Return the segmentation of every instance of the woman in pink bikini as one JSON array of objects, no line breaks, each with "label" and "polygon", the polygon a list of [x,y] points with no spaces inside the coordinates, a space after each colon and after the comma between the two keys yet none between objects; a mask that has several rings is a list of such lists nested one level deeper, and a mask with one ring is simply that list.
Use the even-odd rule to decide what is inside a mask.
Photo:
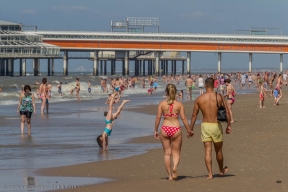
[{"label": "woman in pink bikini", "polygon": [[[178,176],[177,173],[177,169],[180,159],[180,154],[182,143],[182,133],[178,116],[180,114],[182,121],[184,125],[187,130],[187,136],[188,138],[194,135],[194,134],[189,128],[188,122],[185,115],[183,103],[176,101],[176,95],[177,91],[175,85],[169,83],[166,87],[166,91],[167,99],[160,102],[158,106],[158,110],[155,122],[155,131],[154,136],[157,141],[160,137],[164,152],[164,162],[168,175],[168,180],[177,180]],[[161,120],[162,114],[164,118],[160,133],[158,132],[158,128]],[[171,156],[173,161],[171,163]]]},{"label": "woman in pink bikini", "polygon": [[42,83],[39,88],[40,92],[40,98],[42,103],[41,108],[41,114],[44,114],[44,109],[46,104],[47,114],[48,112],[47,106],[48,102],[48,89],[46,85],[47,81],[47,78],[43,78],[42,81]]}]

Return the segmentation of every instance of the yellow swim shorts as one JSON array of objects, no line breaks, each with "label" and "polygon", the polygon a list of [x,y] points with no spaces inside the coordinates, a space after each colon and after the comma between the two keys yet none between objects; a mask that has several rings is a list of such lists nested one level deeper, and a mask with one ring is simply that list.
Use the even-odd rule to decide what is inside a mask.
[{"label": "yellow swim shorts", "polygon": [[223,140],[223,131],[222,127],[220,123],[210,123],[202,122],[201,125],[201,136],[202,142],[209,142],[213,141],[215,143],[224,141]]}]

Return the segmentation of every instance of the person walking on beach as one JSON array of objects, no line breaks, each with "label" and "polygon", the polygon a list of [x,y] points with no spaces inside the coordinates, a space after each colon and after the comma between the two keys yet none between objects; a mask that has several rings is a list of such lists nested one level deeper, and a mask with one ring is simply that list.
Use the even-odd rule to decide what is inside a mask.
[{"label": "person walking on beach", "polygon": [[76,78],[76,84],[75,88],[73,88],[70,92],[72,95],[75,89],[76,91],[76,96],[78,101],[80,102],[81,101],[80,98],[79,94],[80,90],[80,85],[79,78]]},{"label": "person walking on beach", "polygon": [[48,107],[47,109],[48,99],[49,96],[48,95],[49,90],[47,86],[46,87],[47,79],[48,78],[43,78],[42,81],[42,85],[41,83],[39,90],[40,88],[40,95],[42,103],[41,108],[41,115],[45,114],[44,113],[44,108],[46,105],[47,114],[48,112]]},{"label": "person walking on beach", "polygon": [[228,172],[228,167],[223,167],[224,160],[222,151],[223,141],[223,132],[221,124],[217,121],[218,106],[221,106],[223,102],[226,109],[227,123],[226,134],[229,134],[231,131],[231,126],[230,115],[228,107],[225,100],[220,94],[213,92],[214,78],[207,78],[205,81],[205,86],[206,92],[202,95],[197,98],[194,103],[194,107],[191,120],[190,128],[192,132],[200,109],[203,115],[203,120],[201,124],[201,139],[204,144],[205,156],[205,163],[208,171],[208,175],[207,179],[213,179],[212,166],[212,142],[215,149],[217,162],[219,167],[219,175],[221,176]]},{"label": "person walking on beach", "polygon": [[190,75],[189,75],[185,82],[185,85],[187,89],[187,93],[189,98],[192,97],[192,88],[193,80],[192,80]]},{"label": "person walking on beach", "polygon": [[283,75],[281,72],[278,76],[277,83],[276,84],[276,88],[275,89],[279,90],[278,100],[277,101],[276,105],[279,105],[279,100],[283,97],[283,93],[281,87],[282,83],[283,85],[283,81],[282,77],[283,79]]},{"label": "person walking on beach", "polygon": [[260,102],[260,108],[267,108],[264,106],[265,94],[266,96],[265,92],[265,89],[263,84],[266,83],[261,81],[259,82],[260,92],[259,94],[260,100],[259,104]]},{"label": "person walking on beach", "polygon": [[204,82],[203,76],[200,74],[198,80],[198,86],[200,95],[202,95],[203,94]]},{"label": "person walking on beach", "polygon": [[34,110],[34,114],[36,114],[36,108],[34,96],[31,92],[31,88],[29,85],[25,85],[24,88],[24,93],[21,94],[20,97],[17,109],[17,113],[20,113],[21,119],[21,133],[24,134],[25,118],[28,126],[28,133],[30,136],[31,132],[31,117]]},{"label": "person walking on beach", "polygon": [[227,105],[229,109],[231,121],[232,124],[234,121],[232,110],[232,105],[233,105],[235,101],[236,91],[232,85],[231,84],[231,80],[229,79],[225,79],[225,81],[224,81],[226,85],[226,94],[225,99],[227,96]]},{"label": "person walking on beach", "polygon": [[[177,180],[178,178],[177,170],[180,159],[180,155],[182,143],[182,133],[180,123],[178,119],[179,113],[183,123],[187,131],[187,138],[191,137],[194,133],[189,129],[189,125],[187,119],[185,115],[184,107],[182,103],[176,100],[176,95],[177,91],[175,85],[169,83],[166,87],[166,92],[167,98],[159,103],[158,108],[157,115],[155,121],[155,129],[154,136],[157,141],[160,137],[164,152],[164,162],[168,175],[168,180]],[[161,129],[160,133],[159,135],[158,128],[161,120],[162,114],[164,118]],[[171,156],[173,161],[171,163]]]},{"label": "person walking on beach", "polygon": [[118,118],[116,117],[119,115],[125,104],[129,102],[131,100],[123,100],[121,105],[118,108],[116,112],[116,113],[113,114],[113,105],[115,102],[115,98],[118,93],[117,92],[113,94],[112,94],[110,98],[109,108],[108,113],[106,110],[104,113],[106,126],[101,136],[100,134],[96,139],[99,146],[100,147],[104,150],[108,150],[108,136],[110,136],[112,132],[112,128],[114,123],[113,121]]}]

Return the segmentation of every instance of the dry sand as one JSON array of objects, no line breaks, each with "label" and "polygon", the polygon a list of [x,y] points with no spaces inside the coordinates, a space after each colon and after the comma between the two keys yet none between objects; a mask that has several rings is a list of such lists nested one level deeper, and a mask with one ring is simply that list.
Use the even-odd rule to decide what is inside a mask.
[{"label": "dry sand", "polygon": [[[287,153],[288,141],[287,137],[288,133],[287,121],[288,91],[284,91],[284,97],[280,102],[280,106],[274,106],[272,97],[267,97],[265,101],[266,109],[259,109],[259,94],[237,95],[233,110],[236,122],[232,124],[232,134],[224,136],[224,165],[229,166],[229,173],[223,177],[218,177],[217,163],[213,152],[213,170],[215,177],[213,180],[206,180],[207,172],[204,161],[204,149],[200,137],[200,125],[196,125],[194,137],[189,139],[183,137],[183,144],[180,164],[178,169],[179,181],[167,181],[167,176],[163,161],[163,153],[162,149],[153,149],[144,154],[122,159],[98,162],[54,168],[41,169],[38,173],[42,175],[51,176],[99,177],[110,178],[115,181],[94,185],[84,186],[80,186],[76,189],[63,191],[98,191],[102,192],[109,191],[119,191],[156,192],[163,191],[167,192],[184,191],[288,191],[288,157]],[[147,106],[140,109],[132,109],[136,112],[143,112],[151,114],[156,114],[157,106]],[[152,135],[148,137],[136,138],[130,142],[140,143],[161,142],[154,140]],[[193,102],[185,102],[187,119],[190,120],[193,107]],[[201,112],[197,119],[202,119]],[[276,183],[277,180],[281,180],[281,183]],[[224,129],[227,126],[222,124]],[[151,130],[155,129],[151,126]],[[182,131],[185,135],[186,131]]]}]

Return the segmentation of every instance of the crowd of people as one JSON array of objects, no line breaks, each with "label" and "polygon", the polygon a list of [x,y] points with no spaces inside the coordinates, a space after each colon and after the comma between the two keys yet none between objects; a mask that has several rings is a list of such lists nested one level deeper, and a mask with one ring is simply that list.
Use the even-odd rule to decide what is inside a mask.
[{"label": "crowd of people", "polygon": [[[282,73],[278,74],[269,72],[263,72],[261,73],[241,73],[211,74],[164,76],[160,78],[156,76],[146,77],[133,77],[101,78],[100,85],[102,92],[109,94],[106,102],[109,110],[104,112],[105,122],[105,127],[103,132],[96,139],[100,148],[104,150],[108,150],[108,136],[111,135],[114,122],[126,103],[131,100],[123,100],[115,113],[113,113],[114,104],[120,103],[121,97],[126,89],[135,89],[135,87],[142,89],[148,89],[148,94],[156,93],[159,80],[167,85],[165,91],[165,99],[159,103],[155,124],[155,128],[154,137],[161,140],[164,151],[164,162],[168,175],[168,180],[177,180],[177,169],[180,159],[180,155],[182,140],[181,126],[179,120],[180,117],[187,131],[187,138],[194,136],[193,129],[200,109],[203,115],[203,120],[201,126],[201,137],[204,144],[205,154],[205,161],[208,171],[208,175],[207,179],[213,179],[212,168],[212,160],[211,156],[213,143],[215,149],[220,175],[224,175],[228,171],[228,167],[223,167],[223,156],[222,152],[223,140],[223,132],[222,127],[217,118],[217,112],[220,105],[226,108],[227,123],[226,132],[228,135],[231,131],[231,125],[234,121],[232,107],[235,101],[236,93],[234,86],[238,86],[242,89],[246,89],[246,83],[249,89],[254,87],[259,90],[259,102],[260,108],[265,108],[264,103],[265,97],[274,96],[274,106],[279,105],[279,101],[283,96],[281,85],[287,85],[287,73]],[[21,133],[24,134],[24,125],[26,120],[28,126],[28,134],[31,134],[31,117],[33,112],[36,113],[35,99],[33,94],[29,85],[25,85],[19,99],[17,110],[21,117]],[[44,114],[44,107],[48,113],[49,108],[49,100],[52,95],[52,85],[44,77],[36,92],[37,97],[41,99],[41,114]],[[184,91],[176,88],[179,84],[184,84],[186,87],[187,98],[192,98],[193,89],[199,88],[199,96],[195,99],[193,112],[190,123],[190,125],[185,115],[183,103],[179,102],[184,98]],[[79,78],[76,78],[76,86],[70,90],[71,95],[75,90],[77,99],[80,102],[80,93],[81,87]],[[58,94],[62,96],[62,81],[57,86]],[[158,129],[162,116],[164,119],[160,132]],[[91,94],[91,84],[88,80],[88,93]]]}]

